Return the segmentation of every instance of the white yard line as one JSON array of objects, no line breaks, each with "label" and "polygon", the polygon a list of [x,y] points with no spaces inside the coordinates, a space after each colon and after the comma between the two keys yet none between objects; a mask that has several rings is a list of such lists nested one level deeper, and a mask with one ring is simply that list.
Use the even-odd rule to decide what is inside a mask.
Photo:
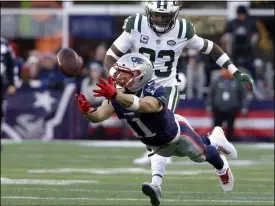
[{"label": "white yard line", "polygon": [[[99,140],[84,140],[80,141],[76,140],[77,141],[65,140],[54,140],[50,142],[56,144],[76,144],[81,146],[90,147],[108,147],[106,148],[112,147],[116,147],[123,148],[121,147],[128,148],[145,148],[145,145],[139,141],[133,140],[134,141],[121,140],[117,141]],[[274,150],[274,143],[239,143],[237,142],[233,144],[239,148],[252,149],[261,149],[259,150],[265,149],[269,149]],[[1,142],[3,144],[19,144],[17,143],[23,144],[27,144],[34,141],[23,140],[25,141],[17,142],[16,141],[9,139],[2,139]],[[38,142],[36,143],[43,144],[43,142]]]},{"label": "white yard line", "polygon": [[99,182],[100,181],[92,180],[51,180],[43,179],[45,180],[39,179],[13,179],[2,177],[1,178],[1,185],[4,184],[15,185],[13,184],[26,185],[33,185],[31,184],[38,185],[63,185],[80,184],[98,184]]},{"label": "white yard line", "polygon": [[[117,174],[150,174],[152,173],[150,169],[136,168],[90,168],[86,169],[78,168],[61,168],[57,169],[53,169],[33,170],[29,170],[26,172],[33,174],[48,174],[52,173],[57,174],[78,173],[100,174],[104,175]],[[187,171],[177,170],[166,170],[168,171],[164,174],[167,175],[195,175],[213,173],[213,170],[191,170]]]},{"label": "white yard line", "polygon": [[[76,189],[66,189],[48,188],[25,188],[19,187],[21,188],[2,188],[2,190],[12,190],[35,191],[42,191],[61,192],[89,192],[87,193],[94,192],[98,192],[117,193],[133,193],[140,194],[141,192],[141,190],[121,190],[117,189],[113,190],[106,190],[93,189],[95,190],[89,189],[80,189],[82,188]],[[192,191],[188,190],[190,191],[166,191],[163,193],[168,194],[209,194],[213,194],[217,193],[219,194],[222,192],[204,192]],[[259,194],[259,192],[238,192],[232,191],[229,193],[240,194]],[[274,195],[274,193],[272,192],[261,192],[261,194],[270,195]]]},{"label": "white yard line", "polygon": [[[125,198],[101,198],[89,197],[91,198],[83,197],[72,198],[62,197],[45,197],[25,196],[4,196],[0,198],[3,199],[19,199],[46,200],[83,200],[110,201],[148,201],[148,197],[147,199]],[[262,200],[264,201],[258,200],[219,200],[215,199],[210,200],[206,199],[205,200],[195,199],[164,199],[161,201],[166,202],[213,202],[240,203],[262,203],[266,204],[269,203],[273,203],[274,205],[274,201],[268,201]]]}]

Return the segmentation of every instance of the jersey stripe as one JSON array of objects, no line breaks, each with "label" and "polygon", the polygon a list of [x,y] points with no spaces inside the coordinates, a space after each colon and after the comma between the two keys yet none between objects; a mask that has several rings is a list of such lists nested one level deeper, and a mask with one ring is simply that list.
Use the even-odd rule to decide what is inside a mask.
[{"label": "jersey stripe", "polygon": [[187,28],[186,20],[184,19],[182,19],[183,25],[183,29],[182,36],[180,37],[184,38],[186,36]]},{"label": "jersey stripe", "polygon": [[176,103],[178,99],[178,88],[179,87],[175,86],[175,95],[173,97],[173,102],[171,110],[174,112],[177,104]]},{"label": "jersey stripe", "polygon": [[166,0],[164,2],[164,9],[167,9],[167,4],[168,4]]},{"label": "jersey stripe", "polygon": [[179,29],[178,38],[181,38],[182,34],[183,27],[183,23],[182,20],[178,20],[179,24]]},{"label": "jersey stripe", "polygon": [[163,9],[167,9],[167,3],[168,5],[167,0],[161,1],[163,0],[158,0],[157,3],[157,8],[159,8],[163,7]]},{"label": "jersey stripe", "polygon": [[158,0],[157,3],[157,8],[160,8],[161,6],[161,0]]},{"label": "jersey stripe", "polygon": [[176,86],[173,86],[168,89],[172,89],[171,90],[168,102],[168,109],[173,110],[172,106],[173,107],[174,100],[176,95]]},{"label": "jersey stripe", "polygon": [[142,15],[139,14],[138,23],[138,32],[142,33],[141,32],[141,25],[142,19]]}]

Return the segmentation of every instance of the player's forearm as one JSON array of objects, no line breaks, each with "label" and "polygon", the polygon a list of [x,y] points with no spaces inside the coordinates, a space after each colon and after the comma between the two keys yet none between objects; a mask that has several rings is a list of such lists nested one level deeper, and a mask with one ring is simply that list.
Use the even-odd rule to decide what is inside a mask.
[{"label": "player's forearm", "polygon": [[211,41],[204,39],[204,45],[202,49],[201,48],[201,52],[210,56],[220,67],[225,68],[231,73],[233,74],[234,73],[238,70],[237,69],[232,62],[228,55],[216,44]]},{"label": "player's forearm", "polygon": [[110,71],[111,67],[115,64],[117,60],[113,57],[107,54],[106,55],[104,60],[105,68],[106,66],[108,73]]},{"label": "player's forearm", "polygon": [[116,102],[120,104],[122,107],[127,108],[131,107],[132,104],[133,106],[134,98],[132,94],[125,94],[121,92],[118,92],[115,98]]},{"label": "player's forearm", "polygon": [[93,112],[90,112],[83,114],[86,119],[90,122],[94,123],[98,123],[103,121],[100,117],[98,112],[97,110]]},{"label": "player's forearm", "polygon": [[119,50],[113,43],[112,45],[108,50],[105,57],[104,63],[110,75],[114,75],[112,73],[115,71],[110,70],[112,67],[120,57],[124,55],[124,53]]},{"label": "player's forearm", "polygon": [[121,106],[129,110],[133,111],[137,111],[141,113],[151,113],[160,111],[162,108],[158,102],[157,100],[153,99],[153,97],[138,98],[137,96],[130,94],[125,94],[119,91],[115,99]]}]

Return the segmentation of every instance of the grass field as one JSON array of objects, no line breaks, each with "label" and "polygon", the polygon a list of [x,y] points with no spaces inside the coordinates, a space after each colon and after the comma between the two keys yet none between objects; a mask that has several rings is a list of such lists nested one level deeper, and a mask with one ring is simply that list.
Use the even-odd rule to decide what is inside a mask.
[{"label": "grass field", "polygon": [[[129,145],[121,143],[114,145],[99,144],[88,142],[49,142],[45,143],[33,141],[16,144],[4,144],[1,156],[1,206],[16,205],[115,205],[149,205],[149,199],[141,193],[141,183],[151,180],[150,166],[137,166],[132,164],[132,159],[140,156],[144,149],[141,144],[133,143]],[[274,145],[237,144],[239,159],[234,161],[229,161],[235,178],[235,186],[233,191],[229,193],[222,192],[218,179],[212,167],[207,164],[193,163],[186,158],[174,158],[174,164],[168,166],[162,189],[162,206],[186,205],[274,205]]]}]

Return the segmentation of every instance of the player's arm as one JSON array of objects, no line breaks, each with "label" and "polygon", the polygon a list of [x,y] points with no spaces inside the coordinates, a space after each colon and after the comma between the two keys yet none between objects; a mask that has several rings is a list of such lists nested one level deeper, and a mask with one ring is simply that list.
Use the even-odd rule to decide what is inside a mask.
[{"label": "player's arm", "polygon": [[130,48],[132,47],[131,38],[131,30],[134,29],[134,25],[136,16],[130,16],[124,21],[123,30],[124,30],[122,34],[117,38],[108,50],[105,57],[104,63],[111,76],[114,72],[111,68],[112,68],[113,64],[116,63],[117,60],[126,53],[127,53]]},{"label": "player's arm", "polygon": [[84,94],[80,93],[80,96],[76,95],[76,98],[78,102],[78,106],[80,110],[86,119],[91,122],[96,123],[101,122],[107,119],[114,113],[114,109],[112,105],[107,102],[109,101],[105,100],[104,100],[100,106],[96,108],[93,108],[88,102]]},{"label": "player's arm", "polygon": [[[94,89],[93,92],[97,93],[93,96],[98,97],[104,96],[108,99],[113,99],[123,107],[131,111],[137,111],[143,113],[151,113],[161,111],[163,107],[162,106],[166,101],[165,96],[165,92],[163,96],[162,93],[164,92],[158,92],[158,95],[153,95],[149,96],[144,94],[145,97],[141,98],[137,97],[136,95],[130,94],[125,94],[117,90],[115,86],[111,76],[108,78],[108,82],[101,78],[99,78],[99,83],[96,84],[100,88],[98,89]],[[155,91],[150,90],[150,94],[155,93]]]},{"label": "player's arm", "polygon": [[129,110],[133,111],[137,111],[141,113],[153,113],[161,111],[163,107],[162,106],[156,98],[151,96],[146,96],[142,98],[140,98],[135,95],[129,94],[125,94],[121,92],[118,92],[115,98],[116,102],[117,102],[123,107]]},{"label": "player's arm", "polygon": [[253,90],[253,81],[250,76],[239,71],[233,63],[232,61],[226,53],[216,44],[212,41],[207,39],[202,38],[196,35],[195,30],[195,29],[192,23],[188,21],[186,21],[186,37],[188,41],[187,47],[191,49],[198,50],[204,54],[208,55],[209,56],[222,68],[226,68],[234,77],[239,82],[241,86],[248,86],[248,90]]}]

